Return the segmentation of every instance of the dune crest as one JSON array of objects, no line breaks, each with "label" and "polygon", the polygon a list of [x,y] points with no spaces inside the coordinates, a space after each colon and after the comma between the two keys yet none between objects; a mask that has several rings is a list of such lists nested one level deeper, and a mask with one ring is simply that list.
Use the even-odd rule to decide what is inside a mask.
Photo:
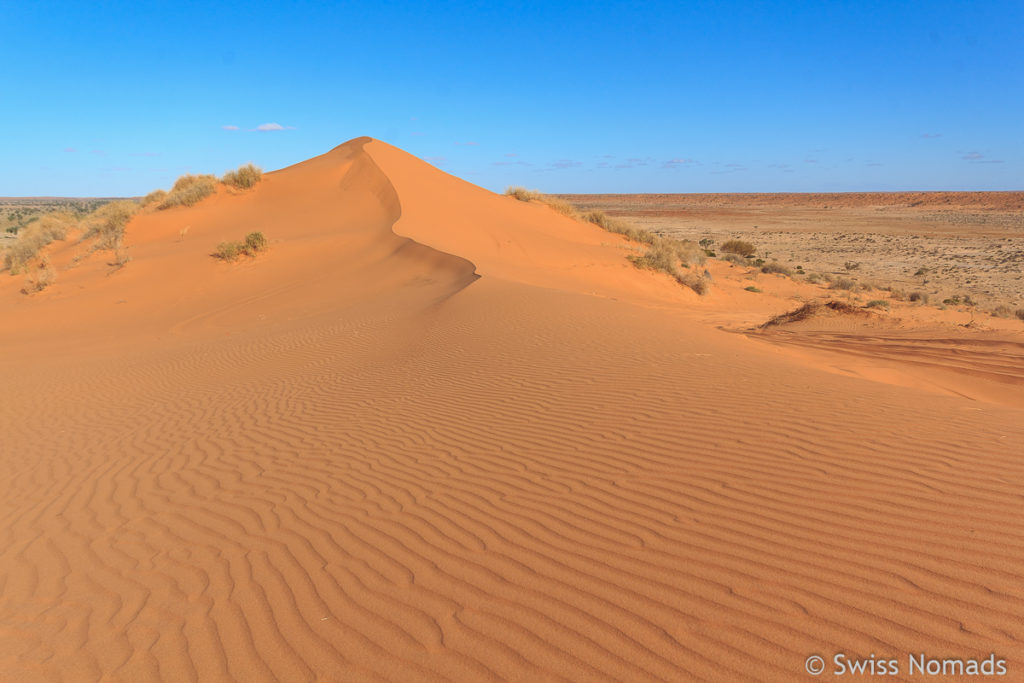
[{"label": "dune crest", "polygon": [[[0,680],[231,680],[794,680],[811,653],[1003,657],[1010,672],[1024,671],[1024,602],[1020,590],[1024,424],[1019,410],[823,372],[774,347],[701,324],[671,308],[696,296],[663,277],[633,269],[622,238],[458,181],[383,143],[362,137],[303,163],[269,174],[251,192],[220,192],[195,206],[138,216],[128,226],[132,263],[112,275],[92,256],[37,298],[17,295],[11,283],[0,286],[0,394],[5,418],[0,445]],[[233,265],[209,256],[216,244],[255,230],[268,236],[268,252]],[[53,260],[70,259],[74,244],[57,244]]]}]

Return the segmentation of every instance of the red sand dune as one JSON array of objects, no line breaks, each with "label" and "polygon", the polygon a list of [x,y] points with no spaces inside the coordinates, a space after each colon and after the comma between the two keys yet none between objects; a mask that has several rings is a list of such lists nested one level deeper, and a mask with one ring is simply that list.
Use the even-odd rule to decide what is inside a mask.
[{"label": "red sand dune", "polygon": [[[1024,676],[1024,421],[1019,407],[838,374],[786,348],[715,329],[697,320],[729,297],[702,300],[662,276],[633,270],[620,237],[454,179],[384,143],[361,137],[313,160],[273,173],[249,193],[222,192],[196,206],[140,215],[128,227],[131,264],[109,276],[98,254],[69,269],[74,244],[53,251],[61,280],[38,296],[22,296],[15,278],[0,278],[2,423],[0,450],[0,680],[692,680],[797,680],[809,654],[898,657],[907,679],[907,655],[1005,658],[1011,678]],[[217,243],[264,231],[271,249],[254,259],[228,265],[208,256]],[[934,343],[928,362],[940,366],[956,356]]]}]

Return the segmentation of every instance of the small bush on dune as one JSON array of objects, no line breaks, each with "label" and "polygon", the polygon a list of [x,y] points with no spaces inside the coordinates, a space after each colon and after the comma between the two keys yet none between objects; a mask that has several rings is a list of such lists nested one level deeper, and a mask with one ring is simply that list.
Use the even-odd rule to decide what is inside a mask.
[{"label": "small bush on dune", "polygon": [[42,249],[54,241],[64,240],[71,229],[77,226],[77,221],[74,215],[68,212],[54,212],[43,216],[24,227],[19,231],[17,240],[4,252],[4,267],[11,270],[11,274],[15,274],[25,267]]},{"label": "small bush on dune", "polygon": [[573,205],[561,199],[544,194],[536,190],[529,190],[522,187],[514,186],[506,189],[505,194],[524,202],[537,201],[546,204],[556,211],[571,218],[579,218],[579,214]]},{"label": "small bush on dune", "polygon": [[831,283],[831,288],[834,289],[847,290],[847,291],[855,289],[857,286],[856,282],[847,278],[838,278]]},{"label": "small bush on dune", "polygon": [[991,313],[994,317],[1007,318],[1011,317],[1013,313],[1012,309],[1008,306],[1004,305],[1000,305],[991,311]]},{"label": "small bush on dune", "polygon": [[924,304],[927,304],[929,300],[929,294],[916,291],[912,292],[908,295],[908,300],[912,302],[920,302]]},{"label": "small bush on dune", "polygon": [[56,273],[51,267],[48,259],[44,257],[30,272],[26,280],[26,284],[22,291],[25,294],[33,294],[41,291],[55,282],[56,278]]},{"label": "small bush on dune", "polygon": [[167,209],[178,206],[192,206],[215,192],[217,179],[211,175],[184,175],[178,179],[172,189],[157,206],[158,209]]},{"label": "small bush on dune", "polygon": [[215,254],[215,256],[226,261],[234,261],[241,255],[244,246],[241,242],[234,241],[230,242],[221,242],[217,247]]},{"label": "small bush on dune", "polygon": [[884,308],[888,309],[890,306],[889,302],[885,300],[871,300],[866,303],[865,308]]},{"label": "small bush on dune", "polygon": [[756,247],[751,243],[741,240],[734,240],[727,241],[721,245],[720,251],[730,254],[734,254],[746,257],[753,257],[756,253]]},{"label": "small bush on dune", "polygon": [[623,235],[629,240],[649,244],[653,244],[656,238],[654,234],[647,230],[637,228],[626,222],[609,217],[603,211],[591,211],[581,216],[582,219],[610,232]]},{"label": "small bush on dune", "polygon": [[1024,321],[1024,309],[1019,309],[1015,311],[1015,316],[1019,319],[1023,321]]},{"label": "small bush on dune", "polygon": [[762,266],[761,271],[767,274],[779,274],[787,276],[792,276],[793,272],[791,269],[777,262],[773,262]]},{"label": "small bush on dune", "polygon": [[222,178],[222,182],[230,186],[240,189],[248,189],[253,187],[262,179],[262,170],[251,163],[241,166],[236,170],[226,172]]},{"label": "small bush on dune", "polygon": [[246,236],[243,248],[246,254],[251,255],[264,251],[267,247],[267,241],[262,232],[252,232]]},{"label": "small bush on dune", "polygon": [[756,293],[760,293],[763,291],[762,290],[755,286],[751,285],[744,288],[745,291]]},{"label": "small bush on dune", "polygon": [[140,205],[131,200],[121,200],[106,204],[95,211],[86,219],[87,229],[82,239],[99,238],[95,248],[102,249],[117,249],[121,245],[127,224],[138,210]]},{"label": "small bush on dune", "polygon": [[268,243],[262,232],[252,232],[247,235],[244,241],[233,241],[223,242],[218,245],[216,250],[214,256],[229,262],[238,259],[241,255],[252,256],[266,250]]},{"label": "small bush on dune", "polygon": [[148,207],[152,205],[162,203],[167,196],[167,192],[161,189],[157,189],[146,195],[141,201],[141,207]]},{"label": "small bush on dune", "polygon": [[732,263],[735,265],[742,266],[746,267],[746,266],[750,265],[743,257],[735,254],[730,254],[726,253],[722,258],[722,260]]}]

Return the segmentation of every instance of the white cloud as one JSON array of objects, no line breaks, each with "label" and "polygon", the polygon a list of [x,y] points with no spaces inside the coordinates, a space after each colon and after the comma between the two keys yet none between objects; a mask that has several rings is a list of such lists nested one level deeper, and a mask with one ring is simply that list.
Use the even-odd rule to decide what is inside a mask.
[{"label": "white cloud", "polygon": [[225,125],[221,128],[228,131],[235,131],[239,130],[239,127],[235,125]]},{"label": "white cloud", "polygon": [[255,130],[263,132],[272,131],[276,131],[285,130],[285,127],[275,122],[271,122],[258,125]]}]

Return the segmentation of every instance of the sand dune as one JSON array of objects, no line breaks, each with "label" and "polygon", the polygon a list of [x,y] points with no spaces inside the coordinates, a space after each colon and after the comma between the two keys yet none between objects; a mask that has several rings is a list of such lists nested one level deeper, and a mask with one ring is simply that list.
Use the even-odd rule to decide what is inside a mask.
[{"label": "sand dune", "polygon": [[[62,272],[58,283],[38,296],[21,296],[11,278],[0,278],[0,371],[4,419],[0,444],[0,680],[800,680],[808,654],[899,657],[906,676],[906,655],[1003,657],[1012,676],[1024,673],[1024,502],[1024,422],[1020,408],[830,372],[783,345],[765,344],[699,322],[728,295],[701,300],[665,277],[631,268],[622,238],[457,180],[381,142],[360,138],[307,162],[270,174],[250,193],[219,193],[197,206],[138,216],[128,227],[132,263],[112,275],[96,256]],[[228,265],[208,256],[217,242],[262,229],[271,249],[252,260]],[[1019,347],[973,352],[992,372],[1020,361]],[[67,243],[52,253],[55,263],[70,262],[75,246]]]}]

